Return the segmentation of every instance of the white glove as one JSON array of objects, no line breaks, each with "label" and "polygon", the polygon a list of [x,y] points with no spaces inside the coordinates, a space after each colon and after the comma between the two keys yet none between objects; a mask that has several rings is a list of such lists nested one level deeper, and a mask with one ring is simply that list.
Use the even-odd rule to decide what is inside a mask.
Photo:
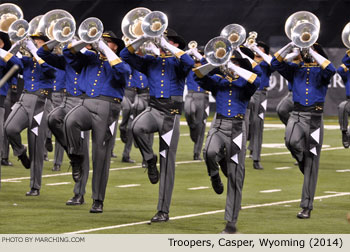
[{"label": "white glove", "polygon": [[294,46],[295,46],[293,42],[291,42],[289,43],[278,51],[278,52],[275,53],[275,57],[281,62],[291,50]]},{"label": "white glove", "polygon": [[196,75],[198,76],[196,77],[202,78],[217,67],[210,64],[210,63],[206,63],[208,64],[202,65],[198,67],[193,70]]},{"label": "white glove", "polygon": [[51,40],[47,42],[43,45],[44,49],[48,49],[49,51],[54,50],[52,49],[61,43],[55,40]]},{"label": "white glove", "polygon": [[166,40],[163,36],[160,39],[160,46],[164,49],[169,51],[175,56],[178,58],[180,58],[184,53],[185,55],[185,52],[178,48],[172,45],[168,42]]},{"label": "white glove", "polygon": [[73,49],[75,51],[73,52],[78,52],[88,44],[81,40],[78,41],[72,41],[72,43],[68,45],[68,49],[71,49],[69,50]]},{"label": "white glove", "polygon": [[199,61],[204,57],[199,53],[197,48],[192,48],[190,49],[189,50],[191,55],[192,55]]},{"label": "white glove", "polygon": [[238,66],[237,66],[230,61],[228,61],[227,66],[228,69],[235,72],[236,73],[241,77],[247,81],[249,81],[251,83],[256,79],[257,75],[245,69]]},{"label": "white glove", "polygon": [[9,53],[9,52],[1,48],[0,49],[0,57],[1,59],[5,59],[5,58]]},{"label": "white glove", "polygon": [[296,47],[294,48],[293,49],[292,53],[288,53],[285,58],[285,61],[290,62],[292,62],[294,59],[295,58],[300,54],[300,49]]},{"label": "white glove", "polygon": [[144,48],[146,53],[154,54],[158,56],[160,55],[160,49],[155,46],[154,43],[149,41],[150,42],[146,42]]},{"label": "white glove", "polygon": [[324,57],[319,54],[310,47],[309,50],[310,55],[314,58],[317,63],[324,69],[330,64],[330,61]]},{"label": "white glove", "polygon": [[114,63],[115,61],[119,59],[120,60],[118,56],[114,53],[104,41],[100,40],[98,42],[98,48],[107,58],[110,63]]},{"label": "white glove", "polygon": [[9,51],[10,52],[13,54],[16,54],[19,50],[21,46],[22,42],[22,40],[15,42],[11,47]]},{"label": "white glove", "polygon": [[272,58],[270,55],[268,55],[260,50],[257,45],[256,43],[255,43],[251,45],[250,48],[251,49],[261,56],[265,62],[266,62],[270,65]]},{"label": "white glove", "polygon": [[31,39],[27,39],[23,42],[25,43],[25,47],[29,50],[29,52],[33,54],[36,53],[37,49],[37,48]]},{"label": "white glove", "polygon": [[151,40],[153,39],[145,34],[143,34],[143,35],[136,39],[131,42],[127,47],[130,52],[134,53],[147,41]]}]

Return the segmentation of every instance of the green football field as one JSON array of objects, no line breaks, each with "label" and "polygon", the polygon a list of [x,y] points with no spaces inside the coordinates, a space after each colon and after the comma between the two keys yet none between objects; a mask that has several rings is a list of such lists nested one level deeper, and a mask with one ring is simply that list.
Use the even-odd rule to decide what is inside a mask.
[{"label": "green football field", "polygon": [[[86,203],[80,206],[66,206],[65,202],[73,196],[73,182],[66,155],[60,172],[51,172],[53,153],[49,154],[50,161],[44,164],[42,186],[39,197],[26,197],[25,193],[29,190],[29,173],[14,156],[10,157],[14,167],[2,167],[2,185],[0,193],[0,234],[82,233],[109,234],[169,233],[180,234],[185,233],[194,234],[198,233],[213,234],[220,233],[225,225],[224,214],[226,191],[221,195],[216,195],[211,186],[204,162],[193,161],[193,144],[190,139],[188,127],[183,124],[177,153],[175,186],[171,205],[169,222],[149,225],[149,220],[156,212],[159,186],[150,184],[146,172],[141,166],[141,156],[138,149],[133,148],[131,157],[138,162],[129,165],[121,162],[123,144],[118,138],[114,149],[118,157],[112,160],[103,214],[94,214],[88,213],[92,203],[91,194],[91,170],[85,197]],[[248,234],[257,233],[312,233],[317,234],[350,233],[350,224],[347,220],[347,213],[350,213],[350,150],[342,147],[340,130],[336,125],[336,119],[332,118],[325,120],[325,125],[333,125],[332,129],[325,129],[323,150],[321,156],[318,182],[313,212],[310,219],[302,220],[295,218],[299,208],[303,177],[284,145],[284,128],[269,124],[281,124],[277,118],[267,118],[265,122],[264,141],[262,160],[263,170],[254,170],[250,159],[246,157],[246,173],[243,191],[242,208],[237,225],[239,232]],[[155,137],[154,151],[158,154],[158,136]],[[226,180],[222,173],[223,182],[226,187]]]}]

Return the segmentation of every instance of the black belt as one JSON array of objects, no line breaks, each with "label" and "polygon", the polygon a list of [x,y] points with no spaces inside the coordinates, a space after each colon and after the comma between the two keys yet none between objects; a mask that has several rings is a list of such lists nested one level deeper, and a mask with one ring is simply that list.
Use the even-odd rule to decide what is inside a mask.
[{"label": "black belt", "polygon": [[297,102],[294,102],[294,106],[293,110],[299,112],[312,112],[323,113],[323,111],[324,103],[318,102],[320,103],[316,103],[311,106],[305,106]]},{"label": "black belt", "polygon": [[350,96],[346,96],[347,99],[350,99]]},{"label": "black belt", "polygon": [[88,99],[96,99],[106,101],[108,102],[120,104],[122,99],[118,98],[107,96],[99,95],[101,96],[91,97],[86,95],[82,95],[83,98]]},{"label": "black belt", "polygon": [[135,92],[137,91],[137,88],[135,87],[125,87],[125,90],[127,90]]},{"label": "black belt", "polygon": [[192,90],[188,90],[188,93],[202,93],[209,94],[209,92],[204,90],[205,91],[198,91]]},{"label": "black belt", "polygon": [[238,120],[236,119],[240,120],[243,120],[244,118],[244,114],[238,114],[232,117],[227,117],[221,114],[217,114],[216,117],[216,119],[220,119],[231,120]]},{"label": "black belt", "polygon": [[157,109],[161,111],[170,115],[179,114],[183,113],[182,112],[182,102],[180,102],[173,100],[170,98],[156,98],[153,96],[150,97],[150,102],[149,106]]},{"label": "black belt", "polygon": [[44,99],[47,98],[47,99],[51,99],[52,95],[52,89],[39,89],[35,91],[33,91],[33,92],[26,89],[25,90],[24,88],[23,93],[26,93],[35,95],[39,96],[39,97]]},{"label": "black belt", "polygon": [[60,89],[59,91],[53,90],[52,93],[66,93],[67,92],[65,88]]},{"label": "black belt", "polygon": [[136,91],[137,89],[137,94],[149,93],[149,88],[145,88],[143,89],[137,88]]}]

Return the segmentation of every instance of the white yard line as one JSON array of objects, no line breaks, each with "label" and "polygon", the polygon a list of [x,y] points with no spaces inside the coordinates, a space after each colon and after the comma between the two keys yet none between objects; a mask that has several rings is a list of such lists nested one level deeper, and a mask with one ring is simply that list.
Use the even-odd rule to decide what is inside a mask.
[{"label": "white yard line", "polygon": [[52,186],[63,185],[71,184],[73,182],[60,182],[58,183],[45,184],[48,186]]},{"label": "white yard line", "polygon": [[344,170],[337,170],[335,171],[341,173],[346,172],[350,172],[350,169],[346,169]]},{"label": "white yard line", "polygon": [[114,187],[122,188],[137,187],[141,185],[139,184],[128,184],[126,185],[122,185],[116,186]]},{"label": "white yard line", "polygon": [[277,170],[283,170],[290,169],[293,167],[277,167],[273,169]]},{"label": "white yard line", "polygon": [[[104,230],[112,229],[116,229],[124,227],[139,225],[141,225],[149,223],[149,219],[148,221],[144,221],[131,223],[116,225],[90,229],[82,230],[66,233],[63,234],[78,234],[87,233]],[[300,202],[300,198],[296,200],[280,201],[276,202],[261,204],[251,205],[242,207],[242,209],[258,208],[263,207],[281,205],[292,203]],[[194,214],[193,214],[171,217],[170,220],[175,220],[189,218],[201,216],[206,215],[210,215],[224,212],[224,210],[214,210],[216,211],[211,211]],[[350,195],[350,192],[343,192],[345,193],[340,193],[332,195],[327,195],[315,197],[315,200],[345,196]]]},{"label": "white yard line", "polygon": [[196,187],[188,188],[188,190],[200,190],[207,189],[210,187],[204,186],[199,186],[201,187]]},{"label": "white yard line", "polygon": [[263,190],[259,192],[261,193],[268,193],[279,192],[283,190],[281,189],[272,189],[268,190]]}]

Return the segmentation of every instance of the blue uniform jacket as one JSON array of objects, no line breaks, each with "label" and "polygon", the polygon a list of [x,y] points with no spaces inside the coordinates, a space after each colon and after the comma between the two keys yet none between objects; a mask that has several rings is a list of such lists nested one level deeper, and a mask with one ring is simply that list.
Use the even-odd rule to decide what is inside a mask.
[{"label": "blue uniform jacket", "polygon": [[195,79],[199,84],[204,89],[212,92],[216,99],[216,112],[226,117],[233,117],[239,114],[244,115],[251,97],[259,86],[260,84],[260,78],[258,75],[252,83],[251,83],[240,77],[234,79],[230,78],[232,77],[217,74],[213,75],[207,75],[202,78],[195,77]]},{"label": "blue uniform jacket", "polygon": [[[13,54],[9,54],[8,53],[9,57],[3,60],[4,59],[0,59],[0,79],[9,71],[11,67],[15,64],[19,66],[20,70],[24,67],[23,66],[21,62],[17,57],[12,55]],[[0,89],[0,95],[5,96],[7,96],[7,93],[10,85],[11,84],[8,84],[13,82],[12,80],[16,77],[11,77]],[[16,76],[15,74],[14,76]]]},{"label": "blue uniform jacket", "polygon": [[271,66],[267,63],[265,61],[261,61],[259,64],[259,66],[261,70],[261,74],[260,79],[261,79],[259,88],[257,89],[259,90],[263,90],[269,86],[270,77],[273,71],[272,70]]},{"label": "blue uniform jacket", "polygon": [[181,55],[180,59],[170,56],[163,56],[157,57],[149,55],[143,56],[139,56],[130,52],[129,52],[128,48],[125,48],[120,52],[121,58],[131,65],[131,67],[143,73],[147,76],[150,90],[150,96],[153,96],[157,98],[168,98],[172,96],[182,96],[183,94],[185,79],[188,74],[193,66],[194,62],[192,58],[186,54]]},{"label": "blue uniform jacket", "polygon": [[276,57],[273,57],[271,64],[284,78],[291,83],[292,87],[293,97],[293,101],[299,103],[304,106],[311,106],[318,102],[324,102],[328,87],[331,77],[335,74],[336,70],[332,63],[329,62],[323,70],[318,64],[314,63],[309,63],[309,64],[302,62],[299,64],[282,62],[278,61]]},{"label": "blue uniform jacket", "polygon": [[38,63],[35,59],[35,58],[24,56],[20,59],[23,65],[23,71],[24,89],[27,90],[31,92],[37,91],[39,89],[52,89],[54,80],[55,78],[55,69],[45,62],[41,64]]},{"label": "blue uniform jacket", "polygon": [[56,77],[54,81],[53,88],[53,92],[56,92],[61,91],[64,87],[65,89],[65,75],[66,75],[64,70],[59,70],[61,69],[56,68]]},{"label": "blue uniform jacket", "polygon": [[143,89],[148,88],[148,80],[146,76],[142,73],[138,71],[133,68],[132,67],[131,73],[128,80],[127,85],[127,87],[134,88]]},{"label": "blue uniform jacket", "polygon": [[191,90],[195,92],[204,92],[206,91],[202,88],[200,86],[195,80],[195,73],[192,71],[190,71],[186,79],[186,82],[188,90]]},{"label": "blue uniform jacket", "polygon": [[83,53],[79,52],[75,52],[65,47],[63,53],[67,61],[74,69],[76,71],[81,74],[81,90],[86,93],[87,96],[93,97],[97,97],[101,95],[122,99],[124,95],[124,89],[131,71],[130,66],[121,60],[111,66],[107,59],[94,51],[87,51]]},{"label": "blue uniform jacket", "polygon": [[350,97],[350,75],[349,68],[347,68],[343,63],[337,70],[337,72],[341,77],[344,83],[346,91],[346,96],[349,97]]}]

